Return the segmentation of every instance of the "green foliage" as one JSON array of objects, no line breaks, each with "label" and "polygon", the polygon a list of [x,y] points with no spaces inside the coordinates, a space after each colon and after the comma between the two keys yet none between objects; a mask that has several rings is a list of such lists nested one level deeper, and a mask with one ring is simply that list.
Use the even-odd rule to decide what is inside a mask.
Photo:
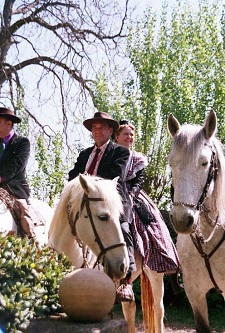
[{"label": "green foliage", "polygon": [[[97,100],[101,94],[101,104],[106,106],[109,111],[116,119],[127,118],[136,126],[136,140],[135,149],[147,155],[149,160],[149,165],[146,170],[146,179],[145,190],[161,208],[168,208],[168,204],[171,200],[169,191],[170,187],[170,175],[167,160],[171,142],[167,130],[167,119],[169,114],[173,113],[181,123],[193,123],[202,124],[210,109],[214,108],[218,117],[218,136],[224,143],[225,133],[225,80],[224,33],[225,11],[221,13],[221,8],[218,4],[199,0],[199,6],[197,12],[193,11],[189,3],[177,0],[175,6],[170,11],[172,15],[168,16],[168,4],[163,4],[160,20],[157,21],[156,15],[149,10],[141,21],[131,27],[128,39],[127,52],[134,69],[136,77],[125,77],[118,93],[118,81],[115,76],[115,90],[111,88],[114,93],[113,98],[107,85],[101,86],[102,90],[96,93]],[[108,86],[113,86],[111,81]],[[103,95],[102,91],[108,92]]]},{"label": "green foliage", "polygon": [[58,292],[59,284],[65,274],[72,271],[72,267],[67,258],[64,254],[58,254],[52,249],[47,246],[41,249],[38,246],[33,240],[17,238],[11,235],[4,237],[0,234],[0,321],[2,328],[9,332],[18,332],[25,329],[29,324],[30,320],[36,316],[40,317],[44,317],[61,311],[61,307],[58,299]]},{"label": "green foliage", "polygon": [[47,201],[50,206],[53,206],[55,201],[61,193],[62,189],[64,185],[65,175],[65,170],[67,170],[63,163],[61,155],[62,149],[62,139],[60,134],[56,134],[51,144],[51,149],[45,145],[44,136],[40,135],[37,139],[36,150],[35,155],[35,159],[38,165],[36,174],[31,177],[30,183],[34,196],[39,199],[43,201]]},{"label": "green foliage", "polygon": [[167,204],[169,193],[169,176],[167,168],[167,157],[170,145],[170,141],[168,137],[166,123],[170,111],[182,122],[202,123],[207,113],[211,107],[215,107],[222,125],[224,117],[218,113],[218,102],[225,105],[225,94],[223,98],[221,90],[220,98],[217,89],[224,86],[224,57],[218,21],[219,10],[216,4],[211,6],[206,2],[199,7],[199,13],[192,12],[189,6],[177,1],[177,6],[173,9],[170,22],[168,18],[166,5],[162,10],[159,29],[156,25],[156,17],[149,11],[143,21],[138,23],[130,36],[128,43],[128,52],[138,77],[140,93],[139,124],[140,138],[139,148],[149,156],[150,164],[147,173],[146,191],[158,202]]}]

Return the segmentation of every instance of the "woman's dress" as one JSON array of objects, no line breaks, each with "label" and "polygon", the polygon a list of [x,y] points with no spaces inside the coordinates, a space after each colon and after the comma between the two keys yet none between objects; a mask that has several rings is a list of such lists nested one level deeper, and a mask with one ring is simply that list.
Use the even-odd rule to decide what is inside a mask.
[{"label": "woman's dress", "polygon": [[[145,192],[141,188],[142,181],[139,182],[140,188],[137,190],[138,178],[141,174],[143,178],[142,172],[147,165],[147,157],[139,152],[132,151],[128,164],[128,168],[125,181],[126,180],[129,193],[134,197],[135,195],[141,205],[142,204],[149,210],[148,215],[148,220],[144,219],[144,224],[140,219],[138,215],[136,205],[133,205],[133,221],[130,225],[135,247],[138,252],[143,258],[143,263],[147,265],[152,270],[159,272],[163,272],[167,274],[172,274],[179,271],[179,261],[177,251],[165,222],[159,210],[156,205]],[[149,214],[151,217],[149,220]],[[135,191],[131,191],[135,189]],[[134,202],[135,204],[135,197]]]}]

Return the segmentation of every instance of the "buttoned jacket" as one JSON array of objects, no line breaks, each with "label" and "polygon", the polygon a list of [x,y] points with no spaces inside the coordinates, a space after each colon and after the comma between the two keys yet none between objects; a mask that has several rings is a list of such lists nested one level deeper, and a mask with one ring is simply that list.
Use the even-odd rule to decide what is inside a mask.
[{"label": "buttoned jacket", "polygon": [[30,143],[28,139],[24,137],[18,136],[15,132],[7,145],[0,160],[0,177],[4,180],[0,183],[0,187],[6,188],[8,192],[17,198],[22,199],[28,199],[30,194],[30,190],[26,178],[26,168],[27,164],[30,154]]},{"label": "buttoned jacket", "polygon": [[[130,153],[128,149],[110,141],[105,150],[99,164],[97,171],[97,176],[107,179],[113,179],[118,176],[120,177],[118,182],[119,184],[119,191],[122,197],[124,205],[128,200],[130,205],[130,201],[124,178],[125,172]],[[88,159],[94,148],[94,146],[88,148],[83,150],[79,155],[76,162],[74,167],[69,173],[69,181],[77,177],[80,173],[84,173]]]}]

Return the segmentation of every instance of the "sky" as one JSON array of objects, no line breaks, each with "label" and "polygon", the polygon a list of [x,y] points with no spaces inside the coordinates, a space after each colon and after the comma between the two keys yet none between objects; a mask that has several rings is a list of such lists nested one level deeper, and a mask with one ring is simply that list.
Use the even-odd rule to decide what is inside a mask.
[{"label": "sky", "polygon": [[[133,17],[143,17],[145,10],[150,7],[151,7],[153,13],[154,12],[160,17],[161,10],[162,6],[165,2],[168,4],[168,12],[173,8],[178,1],[181,3],[189,3],[193,8],[197,8],[197,3],[198,5],[199,0],[147,0],[129,0],[130,2],[130,6],[132,7],[136,7],[136,8],[133,14]],[[46,112],[44,116],[45,120],[45,121],[52,122],[55,126],[54,122],[55,116],[55,112],[49,112],[47,118],[46,116]],[[50,110],[52,107],[50,104],[49,106]],[[216,1],[214,0],[208,0],[209,2],[212,1]],[[53,109],[55,109],[55,106],[53,106]],[[91,113],[94,110],[90,110]],[[51,134],[51,131],[48,133]],[[40,110],[41,114],[42,110]],[[47,127],[46,130],[48,130]]]},{"label": "sky", "polygon": [[[168,4],[168,13],[170,12],[170,8],[171,10],[178,2],[178,0],[130,0],[130,5],[133,6],[131,7],[136,6],[135,15],[137,18],[139,15],[140,19],[144,14],[147,8],[151,7],[152,11],[153,12],[154,12],[160,17],[161,10],[162,6],[165,2]],[[48,108],[44,114],[45,121],[44,123],[46,124],[51,122],[55,126],[55,106],[53,107],[54,111],[54,112],[49,112],[52,107],[49,103]],[[196,8],[198,4],[199,0],[181,0],[179,1],[182,5],[182,3],[189,3],[191,7]],[[35,105],[31,97],[31,99],[31,105]],[[211,2],[216,0],[208,0],[208,2]],[[0,5],[2,4],[2,0],[0,0]],[[38,108],[37,113],[39,112]],[[41,113],[43,111],[41,110],[40,110]],[[51,134],[51,131],[48,133]],[[31,88],[29,89],[32,89],[32,85]],[[36,82],[33,83],[36,84]],[[93,110],[90,111],[93,112]],[[220,1],[223,2],[225,1]],[[29,86],[30,87],[31,83]]]},{"label": "sky", "polygon": [[[198,8],[199,0],[129,0],[132,7],[136,6],[135,13],[135,17],[143,17],[145,10],[150,7],[152,12],[156,13],[158,17],[160,17],[162,5],[166,2],[168,5],[168,14],[178,2],[182,4],[188,3],[193,10]],[[55,117],[56,107],[49,103],[48,106],[43,113],[44,117],[44,121],[40,123],[49,124],[57,130],[58,122],[56,127],[56,121]],[[28,170],[33,172],[33,163],[34,163],[33,159],[30,159],[29,164]],[[33,96],[31,91],[30,103],[34,108],[34,102],[32,98]],[[211,3],[217,0],[200,0],[204,3],[205,2]],[[79,141],[86,144],[86,138],[82,137],[81,141],[79,136]],[[73,137],[74,142],[78,141],[76,138],[74,132]],[[37,115],[38,112],[42,113],[42,109],[37,109]],[[0,8],[2,5],[4,1],[0,0]],[[30,83],[29,88],[32,92],[32,86]],[[218,0],[224,4],[225,0]],[[49,129],[48,134],[53,134]],[[86,136],[86,132],[81,131],[84,132],[84,136]],[[91,113],[94,110],[90,109]],[[36,85],[36,82],[33,83]],[[121,0],[117,0],[118,2]],[[79,131],[78,135],[80,135]],[[35,141],[35,136],[34,139]]]}]

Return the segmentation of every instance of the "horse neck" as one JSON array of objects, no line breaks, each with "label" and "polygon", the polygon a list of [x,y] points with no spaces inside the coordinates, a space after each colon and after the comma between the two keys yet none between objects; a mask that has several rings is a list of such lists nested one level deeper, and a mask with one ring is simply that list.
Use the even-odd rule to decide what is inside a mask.
[{"label": "horse neck", "polygon": [[96,257],[90,249],[85,247],[82,248],[78,243],[77,241],[74,241],[69,244],[68,243],[70,242],[67,242],[67,246],[65,246],[64,251],[65,254],[69,257],[72,264],[75,268],[76,269],[86,266],[92,268],[94,265],[96,261]]}]

